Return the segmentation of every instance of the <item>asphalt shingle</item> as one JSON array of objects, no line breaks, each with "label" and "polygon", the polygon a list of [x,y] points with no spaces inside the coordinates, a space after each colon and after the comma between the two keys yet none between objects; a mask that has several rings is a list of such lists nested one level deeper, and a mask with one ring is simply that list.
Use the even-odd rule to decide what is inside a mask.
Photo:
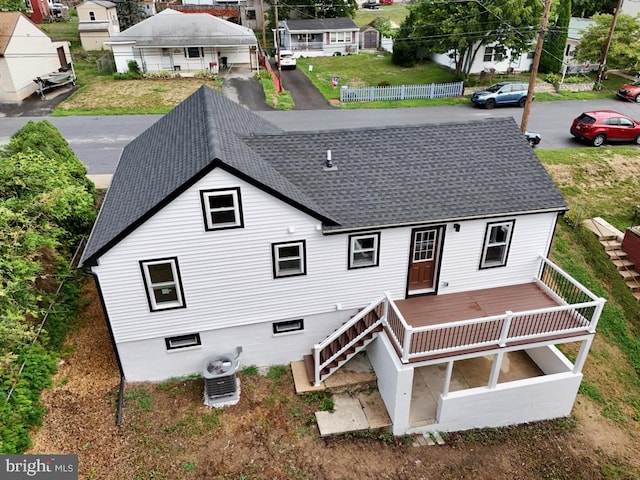
[{"label": "asphalt shingle", "polygon": [[[491,119],[471,122],[310,132],[285,132],[259,116],[206,87],[201,88],[125,147],[81,262],[90,264],[139,225],[213,168],[223,168],[322,221],[326,231],[352,230],[399,225],[424,224],[481,217],[566,210],[566,203],[519,130],[514,120],[509,118]],[[330,149],[335,170],[323,169]]]}]

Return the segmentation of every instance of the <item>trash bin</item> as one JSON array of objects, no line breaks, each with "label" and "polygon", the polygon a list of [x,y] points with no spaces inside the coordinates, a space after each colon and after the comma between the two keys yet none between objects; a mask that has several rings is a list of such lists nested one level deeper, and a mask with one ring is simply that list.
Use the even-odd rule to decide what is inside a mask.
[{"label": "trash bin", "polygon": [[228,67],[227,60],[228,60],[226,56],[222,56],[220,59],[222,68],[225,69],[229,68]]}]

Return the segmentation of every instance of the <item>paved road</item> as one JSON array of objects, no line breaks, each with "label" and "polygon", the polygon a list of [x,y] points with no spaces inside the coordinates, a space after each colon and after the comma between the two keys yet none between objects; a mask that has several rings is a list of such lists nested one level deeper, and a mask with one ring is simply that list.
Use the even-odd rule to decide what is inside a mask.
[{"label": "paved road", "polygon": [[[495,117],[512,116],[519,125],[523,110],[516,108],[498,108],[491,110],[476,109],[470,106],[462,105],[446,107],[425,107],[401,109],[342,110],[334,109],[308,111],[260,111],[256,113],[286,130],[318,130],[352,128],[372,128],[390,125],[409,125],[449,121],[454,122]],[[77,155],[87,166],[90,174],[113,173],[123,147],[139,134],[160,118],[159,114],[135,116],[71,117],[45,117],[59,129]],[[574,141],[568,132],[571,120],[585,110],[598,109],[613,109],[640,119],[640,105],[611,99],[586,101],[542,102],[533,104],[528,129],[540,133],[543,139],[539,149],[550,149],[584,147],[585,144]],[[43,117],[0,118],[0,142],[5,141],[28,120],[41,121]]]}]

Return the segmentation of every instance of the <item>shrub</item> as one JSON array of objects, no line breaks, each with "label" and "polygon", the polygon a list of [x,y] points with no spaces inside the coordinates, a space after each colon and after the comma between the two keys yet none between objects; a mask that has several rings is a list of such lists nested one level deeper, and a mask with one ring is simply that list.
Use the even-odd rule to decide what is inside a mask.
[{"label": "shrub", "polygon": [[386,81],[382,81],[377,84],[378,87],[389,87],[391,86],[390,82]]},{"label": "shrub", "polygon": [[544,76],[544,80],[549,83],[554,84],[560,83],[562,77],[558,74],[553,73],[549,73]]},{"label": "shrub", "polygon": [[149,79],[171,79],[178,76],[175,72],[167,70],[163,70],[159,71],[155,71],[147,72],[143,75],[144,78]]}]

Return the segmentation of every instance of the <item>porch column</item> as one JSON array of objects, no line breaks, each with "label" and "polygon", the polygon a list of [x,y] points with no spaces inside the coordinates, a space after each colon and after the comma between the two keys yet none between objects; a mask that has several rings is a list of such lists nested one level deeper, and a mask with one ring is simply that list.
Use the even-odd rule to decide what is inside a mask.
[{"label": "porch column", "polygon": [[594,336],[592,335],[582,342],[575,362],[573,368],[572,373],[577,374],[581,373],[583,367],[589,352],[591,344],[593,340]]},{"label": "porch column", "polygon": [[446,398],[448,396],[453,369],[453,361],[449,361],[447,364],[447,369],[446,369],[444,382],[442,394],[441,393],[442,398]]},{"label": "porch column", "polygon": [[490,374],[488,385],[488,389],[495,389],[498,382],[499,376],[500,371],[504,356],[504,350],[499,350],[497,354],[494,355],[494,357]]}]

